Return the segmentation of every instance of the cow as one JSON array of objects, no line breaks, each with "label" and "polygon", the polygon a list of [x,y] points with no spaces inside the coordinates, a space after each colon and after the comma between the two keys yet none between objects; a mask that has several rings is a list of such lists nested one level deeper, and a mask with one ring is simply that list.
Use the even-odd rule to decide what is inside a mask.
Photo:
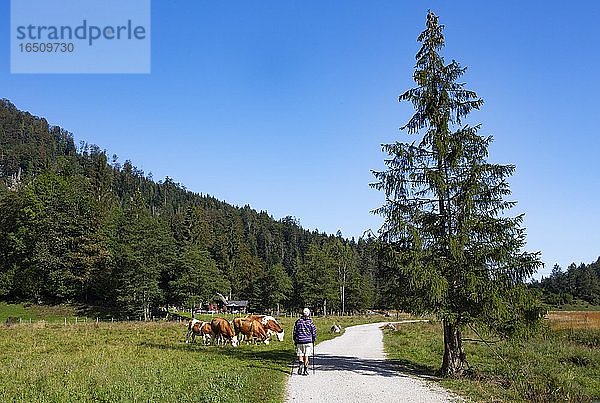
[{"label": "cow", "polygon": [[263,315],[251,315],[247,317],[258,320],[259,320],[264,327],[267,332],[268,337],[270,338],[274,335],[276,335],[278,341],[283,341],[284,335],[284,330],[281,326],[275,319],[273,316]]},{"label": "cow", "polygon": [[269,343],[269,338],[267,332],[265,328],[260,321],[249,317],[243,318],[237,316],[234,320],[234,329],[236,334],[240,340],[245,339],[251,342],[254,340],[263,342],[268,345]]},{"label": "cow", "polygon": [[212,336],[216,338],[217,344],[225,343],[229,341],[234,348],[238,345],[238,341],[237,337],[232,328],[230,323],[226,319],[218,317],[214,317],[210,324],[212,329]]},{"label": "cow", "polygon": [[210,343],[211,339],[212,331],[210,323],[202,321],[202,322],[197,319],[191,319],[188,324],[188,332],[186,336],[186,343],[189,343],[190,337],[191,335],[192,343],[196,342],[195,341],[195,337],[198,335],[202,336],[203,344],[205,345]]},{"label": "cow", "polygon": [[190,336],[194,336],[192,340],[195,341],[195,334],[200,333],[198,332],[194,333],[194,327],[198,328],[198,325],[202,322],[197,319],[193,318],[188,323],[188,330],[185,339],[186,344],[190,342]]}]

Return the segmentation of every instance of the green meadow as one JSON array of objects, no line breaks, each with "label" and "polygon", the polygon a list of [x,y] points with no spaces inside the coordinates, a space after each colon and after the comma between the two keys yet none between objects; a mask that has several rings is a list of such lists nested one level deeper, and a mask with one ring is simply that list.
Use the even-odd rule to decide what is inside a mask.
[{"label": "green meadow", "polygon": [[[47,307],[0,304],[0,401],[77,402],[282,402],[285,391],[285,385],[294,357],[291,331],[295,318],[279,318],[286,331],[284,342],[273,341],[270,345],[243,345],[237,348],[184,343],[188,324],[181,322],[97,322],[92,318],[81,317],[69,306]],[[466,377],[458,379],[440,379],[435,377],[443,352],[441,325],[435,322],[398,325],[396,331],[384,330],[384,340],[388,356],[399,364],[402,370],[417,376],[425,375],[447,388],[474,401],[592,401],[600,399],[600,319],[596,313],[552,313],[546,330],[535,337],[527,340],[499,341],[490,344],[468,341],[465,346],[471,368]],[[337,336],[328,330],[335,323],[345,327],[375,321],[386,321],[391,318],[375,317],[338,317],[316,318],[320,342]],[[22,323],[9,326],[4,324],[8,317],[22,317]],[[466,338],[477,339],[477,335],[467,334]],[[211,319],[207,316],[198,319]]]},{"label": "green meadow", "polygon": [[[286,332],[284,342],[273,341],[268,345],[243,345],[237,348],[210,346],[203,346],[199,341],[195,344],[184,344],[187,323],[167,322],[134,322],[96,323],[92,320],[74,322],[71,315],[66,326],[60,314],[68,314],[66,308],[52,315],[52,321],[41,321],[37,308],[3,304],[0,319],[23,314],[25,319],[35,313],[37,321],[10,326],[2,325],[0,329],[0,401],[68,402],[145,402],[150,401],[173,402],[282,402],[285,391],[285,384],[294,355],[291,331],[295,318],[280,318]],[[328,318],[315,318],[319,333],[319,341],[335,337],[329,330],[334,322],[345,327],[383,318],[332,317]]]},{"label": "green meadow", "polygon": [[207,402],[238,401],[280,401],[282,384],[291,356],[286,343],[269,346],[243,346],[238,349],[203,346],[199,344],[189,345],[184,344],[185,324],[152,322],[148,323],[132,322],[128,323],[94,323],[73,325],[49,324],[22,325],[2,329],[0,336],[1,364],[0,371],[0,395],[11,400],[44,402],[91,401],[113,402],[118,401],[196,401]]},{"label": "green meadow", "polygon": [[398,331],[384,330],[384,343],[388,357],[395,360],[404,370],[417,376],[425,375],[434,379],[442,386],[475,401],[536,402],[564,401],[583,402],[600,401],[600,322],[588,321],[586,326],[567,327],[552,319],[544,331],[529,339],[507,340],[492,340],[487,343],[476,341],[479,337],[468,332],[463,336],[472,341],[465,341],[464,345],[470,367],[465,377],[442,379],[435,377],[436,370],[440,367],[443,355],[443,335],[441,325],[436,323],[403,324],[397,326]]}]

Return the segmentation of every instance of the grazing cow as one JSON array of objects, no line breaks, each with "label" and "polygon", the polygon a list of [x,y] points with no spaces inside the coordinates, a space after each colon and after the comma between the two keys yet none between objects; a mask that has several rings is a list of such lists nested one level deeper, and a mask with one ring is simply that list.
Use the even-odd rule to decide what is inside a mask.
[{"label": "grazing cow", "polygon": [[190,335],[194,344],[196,335],[202,336],[203,344],[205,345],[210,343],[212,331],[210,323],[202,321],[202,322],[197,319],[192,319],[188,324],[188,332],[186,336],[186,343],[189,343]]},{"label": "grazing cow", "polygon": [[199,325],[202,322],[197,319],[193,318],[188,323],[188,330],[185,339],[186,344],[190,342],[190,336],[194,335],[193,340],[195,340],[195,334],[196,334],[193,329]]},{"label": "grazing cow", "polygon": [[264,326],[268,336],[270,339],[274,335],[276,335],[278,341],[283,341],[284,335],[284,330],[281,326],[275,319],[274,317],[266,315],[251,315],[247,317],[252,319],[259,320],[263,326]]},{"label": "grazing cow", "polygon": [[230,324],[225,318],[215,317],[210,324],[212,329],[212,333],[213,337],[217,340],[217,344],[223,343],[224,344],[229,341],[235,348],[238,344],[238,340]]},{"label": "grazing cow", "polygon": [[250,342],[254,341],[258,341],[263,342],[268,345],[269,343],[269,338],[267,332],[265,328],[260,321],[249,317],[243,318],[237,316],[234,320],[234,329],[236,334],[240,340],[245,339]]}]

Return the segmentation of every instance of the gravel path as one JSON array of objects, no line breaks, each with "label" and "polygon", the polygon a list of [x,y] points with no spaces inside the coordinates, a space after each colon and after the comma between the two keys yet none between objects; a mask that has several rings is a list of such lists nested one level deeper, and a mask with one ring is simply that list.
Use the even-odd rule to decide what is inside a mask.
[{"label": "gravel path", "polygon": [[416,377],[401,373],[398,368],[386,360],[383,345],[383,335],[380,329],[386,323],[377,323],[348,327],[342,336],[318,344],[315,348],[316,361],[314,375],[311,367],[309,376],[298,375],[296,371],[289,377],[286,394],[286,402],[303,402],[440,402],[456,401],[458,399],[438,386]]}]

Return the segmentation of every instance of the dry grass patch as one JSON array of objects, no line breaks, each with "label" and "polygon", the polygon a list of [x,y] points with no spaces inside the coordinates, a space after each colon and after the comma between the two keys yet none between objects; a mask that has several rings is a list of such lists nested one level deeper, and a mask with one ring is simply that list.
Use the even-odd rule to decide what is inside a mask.
[{"label": "dry grass patch", "polygon": [[547,316],[551,327],[556,330],[565,329],[600,329],[600,311],[551,311]]}]

